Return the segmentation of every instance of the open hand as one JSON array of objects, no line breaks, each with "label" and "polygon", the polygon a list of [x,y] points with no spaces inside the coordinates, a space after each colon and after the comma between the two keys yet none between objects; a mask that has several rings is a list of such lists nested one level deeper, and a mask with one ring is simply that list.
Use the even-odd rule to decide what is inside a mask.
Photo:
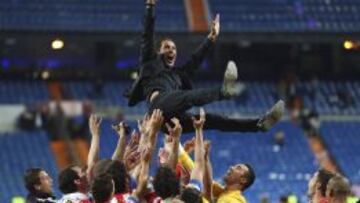
[{"label": "open hand", "polygon": [[172,124],[173,122],[174,127],[171,127],[169,123],[166,123],[166,126],[168,131],[170,135],[176,138],[179,138],[182,132],[182,127],[179,120],[175,117],[171,119]]},{"label": "open hand", "polygon": [[100,136],[100,126],[102,119],[103,118],[99,117],[95,114],[91,114],[90,118],[89,119],[89,125],[90,131],[92,136]]},{"label": "open hand", "polygon": [[208,38],[213,41],[215,41],[217,38],[219,34],[220,30],[220,14],[216,14],[215,18],[212,22],[211,24],[211,28]]},{"label": "open hand", "polygon": [[193,117],[192,116],[193,124],[193,125],[196,130],[203,129],[204,124],[206,120],[206,114],[204,109],[202,108],[200,108],[200,118],[198,120]]}]

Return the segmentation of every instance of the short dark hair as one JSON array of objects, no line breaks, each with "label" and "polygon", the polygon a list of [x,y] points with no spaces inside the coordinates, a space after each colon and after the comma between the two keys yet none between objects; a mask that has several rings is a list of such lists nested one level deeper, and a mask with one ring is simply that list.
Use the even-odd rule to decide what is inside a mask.
[{"label": "short dark hair", "polygon": [[24,176],[24,181],[26,189],[31,193],[32,193],[36,192],[35,185],[41,184],[39,175],[40,173],[40,172],[44,171],[43,169],[39,168],[29,168],[31,169],[27,169]]},{"label": "short dark hair", "polygon": [[106,174],[102,174],[102,175],[97,176],[93,181],[91,188],[91,191],[94,199],[96,203],[102,203],[108,201],[111,197],[113,191],[113,187],[112,178],[110,175]]},{"label": "short dark hair", "polygon": [[123,193],[127,192],[129,181],[130,176],[128,174],[124,163],[120,161],[112,161],[112,162],[109,167],[108,172],[112,177],[114,181],[115,185],[115,193]]},{"label": "short dark hair", "polygon": [[111,175],[115,185],[115,194],[123,193],[127,192],[130,180],[129,181],[130,177],[123,162],[117,160],[103,159],[98,162],[94,167],[93,173],[95,178],[96,177],[105,174],[107,174]]},{"label": "short dark hair", "polygon": [[158,39],[156,45],[157,50],[160,50],[161,47],[163,42],[166,41],[170,41],[174,42],[174,40],[169,37],[165,37],[167,36],[163,37],[160,37],[159,41]]},{"label": "short dark hair", "polygon": [[200,191],[196,189],[191,187],[188,187],[184,189],[181,194],[181,200],[185,202],[186,203],[202,203],[202,198],[201,193]]},{"label": "short dark hair", "polygon": [[164,166],[157,168],[156,174],[154,178],[154,188],[157,195],[163,199],[169,198],[170,197],[174,197],[180,193],[180,182],[173,170],[171,168]]},{"label": "short dark hair", "polygon": [[60,172],[58,179],[59,183],[59,188],[62,193],[67,194],[76,192],[78,189],[74,181],[78,179],[80,179],[80,177],[77,172],[73,169],[75,166],[76,165],[73,165],[69,166]]},{"label": "short dark hair", "polygon": [[332,177],[334,177],[335,174],[329,171],[324,169],[320,169],[318,172],[317,177],[317,182],[321,183],[320,184],[320,191],[322,196],[325,197],[326,195],[327,185],[329,181]]},{"label": "short dark hair", "polygon": [[243,186],[242,191],[244,191],[248,188],[255,182],[256,176],[254,170],[251,166],[250,164],[244,164],[248,169],[248,173],[246,175],[246,177],[245,175],[247,181],[246,182]]}]

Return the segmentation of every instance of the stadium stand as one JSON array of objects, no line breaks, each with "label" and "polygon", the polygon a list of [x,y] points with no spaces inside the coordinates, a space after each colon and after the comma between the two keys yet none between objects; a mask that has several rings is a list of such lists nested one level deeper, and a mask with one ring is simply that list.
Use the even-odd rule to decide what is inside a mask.
[{"label": "stadium stand", "polygon": [[[4,30],[33,31],[31,30],[42,31],[52,31],[50,30],[62,31],[140,31],[143,12],[143,7],[138,5],[143,5],[143,0],[124,0],[120,1],[110,0],[103,1],[99,0],[84,1],[84,0],[69,1],[63,0],[57,1],[53,0],[49,1],[45,0],[21,1],[7,1],[2,0],[0,3],[0,16],[2,20],[0,22],[0,29]],[[182,1],[175,0],[171,0],[159,5],[157,9],[157,27],[159,31],[173,32],[178,31],[187,31],[187,26],[184,6]]]},{"label": "stadium stand", "polygon": [[330,32],[334,33],[345,32],[352,32],[359,31],[360,27],[358,23],[360,6],[359,2],[355,0],[348,0],[344,1],[338,0],[325,1],[311,0],[297,0],[293,1],[279,0],[209,0],[210,8],[212,14],[221,13],[222,17],[222,29],[227,32],[288,32],[292,33],[297,32]]},{"label": "stadium stand", "polygon": [[358,142],[358,131],[360,128],[360,123],[355,121],[351,122],[337,122],[334,121],[330,122],[323,122],[321,128],[321,134],[323,139],[328,147],[331,154],[336,159],[339,166],[345,175],[354,183],[360,184],[360,162]]},{"label": "stadium stand", "polygon": [[[311,82],[300,82],[295,85],[296,94],[302,97],[305,107],[313,109],[322,115],[356,115],[360,113],[360,83],[356,81],[339,82],[335,81],[320,81],[315,85]],[[245,82],[247,89],[242,96],[233,100],[217,102],[206,106],[207,109],[212,112],[221,112],[225,114],[237,112],[243,114],[259,114],[263,113],[279,98],[285,97],[278,94],[277,84],[273,82]],[[127,100],[122,96],[123,92],[132,84],[129,82],[119,82],[115,81],[105,82],[102,89],[98,95],[94,94],[94,83],[87,81],[67,81],[62,83],[66,99],[85,100],[92,100],[99,105],[112,105],[121,106],[124,110],[124,114],[143,114],[146,110],[146,103],[142,103],[136,108],[131,108],[127,107]],[[31,81],[0,81],[0,103],[5,104],[29,103],[45,101],[49,99],[49,92],[45,82]],[[202,87],[210,87],[215,84],[212,82],[201,82],[195,86]]]},{"label": "stadium stand", "polygon": [[47,87],[45,82],[31,81],[9,81],[3,80],[1,81],[0,82],[0,103],[3,104],[12,104],[21,103],[26,104],[36,102],[46,101],[49,100],[49,95]]},{"label": "stadium stand", "polygon": [[[356,0],[338,1],[318,1],[314,0],[296,1],[274,0],[269,1],[265,0],[258,0],[254,1],[246,0],[209,0],[210,14],[221,13],[222,17],[222,29],[227,32],[331,32],[335,33],[342,32],[352,32],[359,31],[360,27],[358,23],[360,6]],[[5,30],[41,30],[45,31],[50,30],[73,31],[139,31],[141,28],[142,11],[141,0],[132,1],[130,0],[116,1],[112,0],[102,1],[97,0],[85,1],[81,0],[71,1],[55,1],[38,0],[34,1],[0,1],[0,11],[2,20],[0,27]],[[172,0],[158,5],[158,30],[167,32],[188,31],[183,1]]]}]

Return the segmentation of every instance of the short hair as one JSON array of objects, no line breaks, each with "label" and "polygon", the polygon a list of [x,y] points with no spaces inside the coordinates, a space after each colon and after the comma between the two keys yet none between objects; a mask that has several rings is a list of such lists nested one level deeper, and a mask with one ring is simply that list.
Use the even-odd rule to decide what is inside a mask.
[{"label": "short hair", "polygon": [[243,186],[242,191],[244,191],[251,186],[254,182],[256,178],[255,172],[254,171],[250,164],[244,164],[248,169],[248,173],[246,175],[246,177],[245,175],[247,181],[246,182]]},{"label": "short hair", "polygon": [[321,183],[320,184],[320,189],[319,187],[321,195],[324,197],[326,196],[327,185],[329,181],[332,177],[334,177],[335,174],[329,171],[324,169],[320,169],[318,172],[317,177],[317,182]]},{"label": "short hair", "polygon": [[40,173],[40,172],[44,171],[43,169],[39,168],[29,168],[31,169],[27,169],[24,176],[24,181],[26,189],[31,193],[32,193],[36,192],[35,185],[41,184],[39,175]]},{"label": "short hair", "polygon": [[112,178],[109,174],[103,174],[96,177],[95,178],[91,186],[91,191],[94,199],[96,203],[100,203],[108,201],[110,199],[114,189],[113,187]]},{"label": "short hair", "polygon": [[69,166],[60,172],[58,179],[59,183],[59,188],[62,193],[67,194],[76,192],[78,190],[77,186],[74,181],[78,179],[80,179],[80,177],[77,172],[73,169],[75,166],[76,165],[72,165],[70,166]]},{"label": "short hair", "polygon": [[174,197],[180,193],[180,182],[173,170],[171,168],[164,166],[157,168],[156,174],[154,178],[154,188],[157,195],[163,199],[169,198],[170,197]]},{"label": "short hair", "polygon": [[170,41],[174,42],[174,40],[169,37],[161,37],[158,41],[157,39],[156,48],[158,50],[160,50],[161,47],[163,42],[166,41]]},{"label": "short hair", "polygon": [[111,175],[115,185],[115,194],[123,193],[127,192],[130,177],[123,162],[116,160],[111,160],[105,159],[107,160],[101,160],[94,168],[94,175],[95,177],[100,175],[107,174]]},{"label": "short hair", "polygon": [[99,175],[107,174],[111,175],[115,185],[115,194],[123,193],[127,192],[130,177],[126,169],[126,167],[124,163],[120,161],[116,160],[104,159],[105,160],[100,160],[94,167],[93,171],[94,177],[101,176]]},{"label": "short hair", "polygon": [[202,198],[201,193],[200,191],[196,189],[191,187],[188,187],[184,189],[181,194],[181,200],[185,202],[186,203],[202,203]]},{"label": "short hair", "polygon": [[335,176],[331,178],[328,182],[327,187],[327,191],[329,191],[329,195],[332,197],[345,197],[350,194],[350,186],[347,180],[343,177],[339,175],[335,175]]}]

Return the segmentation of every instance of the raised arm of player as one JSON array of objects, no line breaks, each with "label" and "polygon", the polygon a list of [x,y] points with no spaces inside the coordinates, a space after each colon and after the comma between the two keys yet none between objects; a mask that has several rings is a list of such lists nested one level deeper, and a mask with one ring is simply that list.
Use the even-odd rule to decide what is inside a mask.
[{"label": "raised arm of player", "polygon": [[212,190],[213,178],[213,174],[211,162],[210,157],[210,151],[211,145],[210,141],[206,140],[208,141],[204,141],[204,145],[205,155],[204,153],[205,160],[205,164],[203,181],[204,187],[204,197],[211,202],[213,197],[212,196]]},{"label": "raised arm of player", "polygon": [[163,120],[162,111],[158,109],[155,109],[152,114],[146,125],[147,130],[145,131],[150,134],[149,135],[150,139],[148,143],[143,147],[141,155],[141,168],[138,180],[138,184],[136,189],[133,194],[133,195],[139,199],[142,197],[146,188],[147,183],[149,175],[149,169],[152,156],[153,152],[155,151],[157,138],[157,134],[159,131],[163,123]]},{"label": "raised arm of player", "polygon": [[171,127],[167,122],[166,124],[169,134],[172,138],[172,144],[171,151],[169,157],[168,166],[174,170],[175,172],[178,161],[179,149],[180,137],[182,133],[182,127],[179,120],[176,118],[172,118],[171,121],[173,123],[174,127]]},{"label": "raised arm of player", "polygon": [[119,137],[117,144],[117,146],[113,154],[112,159],[112,160],[116,160],[123,161],[124,159],[125,150],[126,146],[126,129],[127,127],[125,123],[123,122],[122,122],[117,125],[111,127],[117,132],[117,133]]},{"label": "raised arm of player", "polygon": [[154,37],[155,17],[155,8],[156,0],[146,0],[145,15],[144,14],[143,26],[143,30],[141,39],[141,43],[140,48],[141,46],[140,53],[140,63],[142,64],[156,57],[156,54],[154,44]]},{"label": "raised arm of player", "polygon": [[203,182],[203,175],[205,167],[205,162],[204,158],[205,151],[204,153],[203,133],[203,128],[205,121],[205,116],[206,118],[205,112],[203,108],[201,108],[200,111],[200,117],[198,120],[194,118],[193,119],[193,125],[195,129],[196,133],[195,142],[195,161],[194,168],[191,173],[191,179],[194,179],[200,181],[198,182]]},{"label": "raised arm of player", "polygon": [[213,20],[211,24],[211,28],[210,32],[208,36],[208,40],[209,39],[214,42],[215,42],[220,32],[220,14],[216,14],[216,16],[214,20]]},{"label": "raised arm of player", "polygon": [[87,160],[87,171],[86,171],[88,179],[91,179],[91,173],[93,168],[95,164],[98,159],[99,155],[100,132],[100,126],[102,119],[96,115],[94,114],[92,114],[89,119],[89,127],[92,138],[91,139],[91,143],[89,152]]},{"label": "raised arm of player", "polygon": [[188,61],[183,65],[181,70],[182,70],[188,74],[188,75],[192,75],[196,69],[198,69],[201,64],[216,40],[220,32],[220,16],[218,13],[215,18],[212,22],[211,25],[210,32],[207,37],[192,55]]}]

